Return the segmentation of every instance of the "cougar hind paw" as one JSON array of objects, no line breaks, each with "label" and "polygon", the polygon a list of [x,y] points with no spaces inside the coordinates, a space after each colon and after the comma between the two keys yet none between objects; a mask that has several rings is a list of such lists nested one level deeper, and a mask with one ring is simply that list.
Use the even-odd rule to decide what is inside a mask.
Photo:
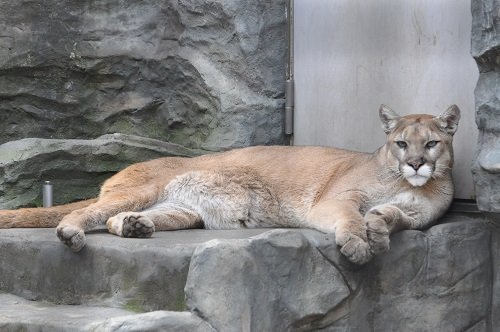
[{"label": "cougar hind paw", "polygon": [[108,220],[107,225],[109,231],[114,234],[125,237],[146,238],[151,237],[155,230],[155,227],[152,221],[147,217],[139,213],[129,212],[125,212],[113,217]]},{"label": "cougar hind paw", "polygon": [[56,228],[56,232],[59,239],[68,247],[75,252],[79,251],[85,246],[86,242],[86,238],[84,232],[81,228],[75,226],[69,225],[61,225]]},{"label": "cougar hind paw", "polygon": [[124,218],[123,223],[123,227],[122,236],[127,237],[135,237],[144,238],[151,237],[155,230],[154,225],[148,218],[140,215],[131,215]]}]

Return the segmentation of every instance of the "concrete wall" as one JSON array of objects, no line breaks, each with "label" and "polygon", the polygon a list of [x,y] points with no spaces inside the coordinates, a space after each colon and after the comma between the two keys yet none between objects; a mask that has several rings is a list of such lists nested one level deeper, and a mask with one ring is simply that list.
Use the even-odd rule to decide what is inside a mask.
[{"label": "concrete wall", "polygon": [[296,86],[295,145],[313,144],[337,146],[371,152],[383,143],[385,137],[379,124],[378,109],[382,102],[402,114],[415,113],[426,113],[437,114],[452,104],[456,104],[462,109],[462,118],[455,140],[456,164],[454,170],[457,198],[473,198],[474,192],[470,168],[474,157],[477,133],[474,117],[474,89],[479,73],[470,52],[471,26],[470,1],[428,0],[399,1],[395,0],[370,1],[360,0],[295,0],[295,82]]}]

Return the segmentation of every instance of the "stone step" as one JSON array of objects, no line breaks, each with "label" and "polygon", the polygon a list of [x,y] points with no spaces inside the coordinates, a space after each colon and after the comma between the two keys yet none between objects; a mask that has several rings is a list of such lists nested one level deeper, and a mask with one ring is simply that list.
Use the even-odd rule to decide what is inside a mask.
[{"label": "stone step", "polygon": [[31,300],[41,300],[57,304],[76,304],[99,305],[121,308],[138,312],[157,310],[166,310],[181,311],[185,310],[184,292],[191,256],[197,246],[212,239],[238,239],[247,238],[265,232],[265,230],[195,230],[168,232],[159,232],[149,239],[127,239],[100,232],[87,234],[88,245],[80,252],[76,254],[67,248],[57,239],[54,229],[2,229],[0,233],[0,292],[9,293]]},{"label": "stone step", "polygon": [[5,332],[31,331],[46,332],[73,331],[71,332],[88,331],[172,331],[186,332],[190,331],[197,332],[213,331],[205,322],[193,314],[186,312],[156,311],[143,314],[135,314],[127,310],[105,307],[78,305],[56,305],[38,301],[31,301],[9,294],[0,294],[0,331]]}]

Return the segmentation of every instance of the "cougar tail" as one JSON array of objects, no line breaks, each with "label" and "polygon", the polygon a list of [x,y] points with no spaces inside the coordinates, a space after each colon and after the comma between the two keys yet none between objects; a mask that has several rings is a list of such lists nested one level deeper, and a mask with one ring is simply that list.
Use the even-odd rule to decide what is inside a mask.
[{"label": "cougar tail", "polygon": [[71,212],[88,206],[98,200],[96,199],[88,199],[90,200],[81,201],[64,205],[56,206],[48,208],[24,208],[16,210],[0,210],[0,229],[4,228],[49,228],[56,227],[63,217]]}]

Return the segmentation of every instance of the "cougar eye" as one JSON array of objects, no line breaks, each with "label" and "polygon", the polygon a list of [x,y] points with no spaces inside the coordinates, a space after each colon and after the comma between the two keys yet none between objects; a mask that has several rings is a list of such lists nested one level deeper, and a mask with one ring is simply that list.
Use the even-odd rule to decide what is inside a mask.
[{"label": "cougar eye", "polygon": [[428,149],[436,146],[439,142],[440,141],[430,141],[426,143],[426,148],[428,148]]},{"label": "cougar eye", "polygon": [[407,143],[403,141],[396,141],[395,143],[397,144],[399,148],[403,149],[407,147]]}]

